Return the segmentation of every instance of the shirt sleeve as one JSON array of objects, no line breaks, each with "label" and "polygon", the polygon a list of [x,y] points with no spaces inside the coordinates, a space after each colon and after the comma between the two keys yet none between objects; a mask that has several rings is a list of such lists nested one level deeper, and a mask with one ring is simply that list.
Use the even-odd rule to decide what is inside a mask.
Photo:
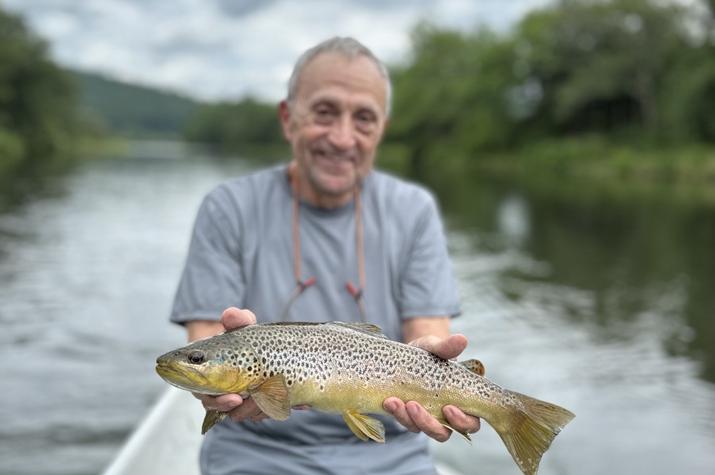
[{"label": "shirt sleeve", "polygon": [[420,316],[456,316],[460,314],[460,304],[457,286],[448,252],[445,234],[437,206],[431,195],[427,194],[427,199],[417,215],[415,221],[407,255],[401,276],[400,290],[401,296],[401,314],[403,319]]},{"label": "shirt sleeve", "polygon": [[240,306],[244,299],[245,287],[240,265],[238,220],[236,215],[239,211],[229,212],[228,200],[222,200],[221,190],[217,189],[205,198],[198,212],[194,227],[188,254],[175,297],[170,317],[171,322],[182,324],[192,320],[219,320],[223,310],[231,306]]}]

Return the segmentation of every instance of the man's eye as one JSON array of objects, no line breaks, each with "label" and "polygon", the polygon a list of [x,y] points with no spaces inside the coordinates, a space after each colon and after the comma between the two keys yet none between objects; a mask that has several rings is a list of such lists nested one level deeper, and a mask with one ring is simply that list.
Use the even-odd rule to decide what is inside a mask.
[{"label": "man's eye", "polygon": [[314,112],[318,115],[329,115],[334,113],[334,108],[326,104],[321,104],[323,105],[318,105],[314,108]]},{"label": "man's eye", "polygon": [[357,114],[356,118],[358,122],[368,124],[366,123],[371,123],[376,121],[376,119],[375,115],[370,112],[361,112]]},{"label": "man's eye", "polygon": [[315,109],[314,110],[314,114],[318,121],[326,121],[331,120],[332,116],[333,118],[334,113],[332,109],[328,107],[319,107]]},{"label": "man's eye", "polygon": [[375,115],[369,112],[362,113],[358,113],[355,118],[358,127],[362,130],[371,130],[375,125],[377,121]]}]

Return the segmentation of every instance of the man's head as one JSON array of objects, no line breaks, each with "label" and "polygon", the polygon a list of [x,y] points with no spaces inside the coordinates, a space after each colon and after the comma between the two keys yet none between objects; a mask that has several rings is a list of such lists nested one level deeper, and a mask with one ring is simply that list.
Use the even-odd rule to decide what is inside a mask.
[{"label": "man's head", "polygon": [[318,205],[330,207],[343,204],[350,200],[353,190],[372,168],[377,148],[386,127],[390,100],[390,83],[386,68],[367,48],[352,38],[332,38],[305,52],[298,60],[288,85],[288,98],[280,104],[280,114],[284,135],[291,144],[294,164],[301,186],[301,197]]}]

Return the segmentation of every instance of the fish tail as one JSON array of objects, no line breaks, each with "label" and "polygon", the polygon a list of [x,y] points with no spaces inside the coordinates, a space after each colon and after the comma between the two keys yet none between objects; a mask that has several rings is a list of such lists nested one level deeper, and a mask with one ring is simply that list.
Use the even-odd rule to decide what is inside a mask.
[{"label": "fish tail", "polygon": [[518,393],[510,391],[508,392],[518,401],[494,428],[502,439],[514,460],[525,475],[535,475],[544,452],[548,449],[553,440],[563,427],[575,417],[573,413],[559,406]]}]

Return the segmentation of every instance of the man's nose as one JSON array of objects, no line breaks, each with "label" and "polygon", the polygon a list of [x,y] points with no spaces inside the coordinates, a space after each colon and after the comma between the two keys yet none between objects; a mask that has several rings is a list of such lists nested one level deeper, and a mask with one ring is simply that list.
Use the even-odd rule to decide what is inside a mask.
[{"label": "man's nose", "polygon": [[328,137],[332,145],[340,149],[345,150],[354,147],[356,142],[355,131],[351,118],[348,116],[342,116],[339,120],[335,121],[332,126]]}]

